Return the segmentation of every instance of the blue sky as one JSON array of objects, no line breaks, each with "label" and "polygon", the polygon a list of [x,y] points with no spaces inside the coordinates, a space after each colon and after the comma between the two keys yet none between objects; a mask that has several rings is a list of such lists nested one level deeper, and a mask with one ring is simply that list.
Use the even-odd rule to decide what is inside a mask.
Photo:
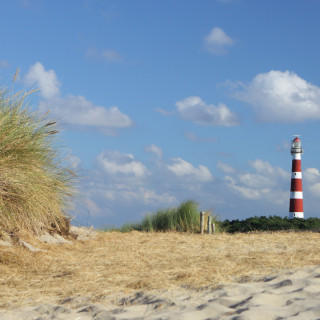
[{"label": "blue sky", "polygon": [[[126,222],[140,221],[145,214],[164,208],[175,206],[185,200],[192,199],[198,202],[200,210],[211,210],[223,219],[243,218],[255,215],[288,215],[291,170],[290,141],[293,134],[300,134],[305,152],[302,158],[305,217],[319,216],[320,194],[320,148],[317,135],[320,116],[320,45],[318,38],[320,27],[320,2],[316,0],[271,0],[265,1],[243,0],[164,0],[160,1],[144,0],[70,0],[66,1],[16,0],[2,0],[0,12],[1,47],[0,54],[0,77],[2,86],[15,90],[40,89],[29,98],[30,105],[41,112],[50,111],[50,118],[59,119],[63,130],[62,138],[68,150],[67,155],[69,162],[81,176],[80,194],[72,214],[76,223],[100,226],[118,226]],[[20,71],[17,81],[12,86],[12,80],[18,66]]]}]

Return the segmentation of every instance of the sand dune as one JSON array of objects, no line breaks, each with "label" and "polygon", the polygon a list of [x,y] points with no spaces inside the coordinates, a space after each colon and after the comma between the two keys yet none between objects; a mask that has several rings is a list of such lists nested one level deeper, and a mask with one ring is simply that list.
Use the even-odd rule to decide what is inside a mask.
[{"label": "sand dune", "polygon": [[48,320],[53,319],[69,320],[152,319],[224,319],[228,320],[273,319],[320,319],[320,233],[291,233],[220,235],[206,235],[151,233],[134,233],[129,234],[111,233],[99,234],[95,239],[54,244],[32,242],[42,251],[32,252],[23,247],[0,246],[0,319]]}]

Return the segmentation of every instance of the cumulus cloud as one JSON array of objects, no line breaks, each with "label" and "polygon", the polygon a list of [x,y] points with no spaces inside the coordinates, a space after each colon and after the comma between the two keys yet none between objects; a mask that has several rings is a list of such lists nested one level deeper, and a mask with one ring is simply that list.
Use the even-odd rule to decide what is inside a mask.
[{"label": "cumulus cloud", "polygon": [[312,84],[301,78],[293,72],[287,71],[278,71],[272,70],[268,72],[259,74],[247,85],[244,85],[244,89],[240,92],[235,93],[234,97],[250,104],[256,113],[259,120],[266,122],[301,122],[312,119],[320,120],[320,88]]},{"label": "cumulus cloud", "polygon": [[82,96],[76,96],[70,95],[63,98],[58,98],[51,100],[41,101],[39,104],[40,111],[44,112],[49,109],[54,117],[62,117],[65,122],[72,125],[85,126],[92,126],[114,128],[123,128],[132,126],[133,122],[129,117],[121,112],[116,106],[108,108],[95,105]]},{"label": "cumulus cloud", "polygon": [[303,171],[304,178],[303,179],[308,183],[315,183],[320,182],[320,173],[318,169],[314,168],[307,168],[307,169]]},{"label": "cumulus cloud", "polygon": [[308,168],[303,171],[303,183],[305,184],[306,188],[306,192],[311,195],[317,199],[319,199],[320,195],[320,173],[318,169],[314,168]]},{"label": "cumulus cloud", "polygon": [[236,172],[236,169],[229,165],[221,161],[218,161],[217,166],[218,169],[225,173],[232,173]]},{"label": "cumulus cloud", "polygon": [[159,193],[153,189],[143,186],[133,186],[129,184],[116,184],[112,186],[110,185],[105,186],[101,191],[101,195],[108,200],[114,202],[124,202],[129,204],[134,202],[137,203],[141,203],[145,205],[153,205],[164,204],[169,205],[176,202],[176,198],[168,193]]},{"label": "cumulus cloud", "polygon": [[64,97],[61,97],[59,89],[61,85],[54,70],[45,70],[44,66],[39,61],[32,66],[30,68],[24,79],[25,83],[29,86],[35,86],[40,89],[40,94],[43,99],[39,104],[40,111],[44,113],[49,109],[53,117],[60,118],[67,124],[78,126],[85,126],[98,127],[105,130],[106,133],[113,133],[113,131],[108,131],[108,129],[124,128],[132,126],[133,122],[128,116],[124,114],[115,106],[108,108],[94,104],[81,95],[75,96],[70,94]]},{"label": "cumulus cloud", "polygon": [[284,204],[288,199],[288,192],[290,191],[284,189],[290,183],[290,176],[288,172],[279,167],[275,167],[266,161],[258,159],[249,163],[252,168],[253,168],[254,172],[241,172],[232,168],[231,166],[220,163],[220,168],[229,174],[225,178],[228,187],[243,198],[253,200],[264,200],[271,201],[278,204]]},{"label": "cumulus cloud", "polygon": [[260,159],[256,159],[255,161],[250,161],[249,164],[255,169],[257,173],[270,177],[276,177],[286,179],[288,176],[288,172],[279,167],[275,167],[266,161],[264,161]]},{"label": "cumulus cloud", "polygon": [[212,174],[208,168],[200,164],[198,168],[195,167],[190,163],[180,158],[173,158],[171,161],[172,163],[168,165],[167,164],[167,168],[177,176],[181,177],[185,177],[194,179],[195,181],[199,181],[204,182],[213,180]]},{"label": "cumulus cloud", "polygon": [[24,79],[28,86],[32,86],[36,85],[40,90],[41,95],[46,99],[50,99],[59,96],[59,88],[61,85],[54,70],[50,70],[46,71],[43,65],[39,61],[32,66],[30,68]]},{"label": "cumulus cloud", "polygon": [[119,152],[120,151],[105,150],[97,157],[99,165],[103,168],[104,172],[108,173],[110,175],[116,175],[118,174],[140,178],[145,177],[148,173],[147,168],[140,162],[136,160],[132,154],[128,154]]},{"label": "cumulus cloud", "polygon": [[233,45],[234,45],[235,41],[229,36],[220,28],[216,27],[211,30],[211,31],[208,36],[205,37],[204,42],[205,49],[210,52],[214,54],[223,54],[227,52],[227,48]]},{"label": "cumulus cloud", "polygon": [[150,145],[146,147],[145,146],[145,151],[149,153],[151,153],[158,157],[158,158],[162,158],[162,153],[163,155],[161,148],[160,148],[154,144],[152,144]]},{"label": "cumulus cloud", "polygon": [[[122,152],[115,150],[105,150],[96,157],[95,165],[94,169],[90,171],[89,180],[83,185],[85,204],[90,211],[93,211],[92,204],[96,204],[94,211],[99,217],[94,218],[96,222],[100,219],[100,223],[117,224],[140,220],[147,212],[151,212],[160,207],[165,207],[174,205],[178,203],[177,197],[177,193],[173,193],[166,184],[166,179],[157,179],[165,170],[157,166],[153,167],[154,171],[150,171],[147,167],[132,154]],[[79,213],[83,220],[87,219],[88,214],[86,208],[80,204],[78,207]]]},{"label": "cumulus cloud", "polygon": [[206,104],[200,97],[196,96],[191,96],[175,103],[175,105],[181,118],[184,120],[193,121],[197,124],[203,125],[220,126],[231,126],[238,125],[239,123],[238,117],[228,109],[226,105],[220,103],[216,106],[212,104]]},{"label": "cumulus cloud", "polygon": [[[248,187],[244,185],[240,185],[235,179],[230,176],[226,176],[225,179],[225,180],[228,184],[229,188],[231,189],[246,199],[260,199],[261,197],[261,191],[256,190]],[[263,189],[265,193],[266,190]]]}]

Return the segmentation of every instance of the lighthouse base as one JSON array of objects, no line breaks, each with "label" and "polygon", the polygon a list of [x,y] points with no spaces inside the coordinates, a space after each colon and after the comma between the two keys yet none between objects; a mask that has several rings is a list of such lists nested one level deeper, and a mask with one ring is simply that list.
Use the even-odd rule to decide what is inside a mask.
[{"label": "lighthouse base", "polygon": [[304,219],[304,212],[289,212],[289,219],[298,218],[300,218]]}]

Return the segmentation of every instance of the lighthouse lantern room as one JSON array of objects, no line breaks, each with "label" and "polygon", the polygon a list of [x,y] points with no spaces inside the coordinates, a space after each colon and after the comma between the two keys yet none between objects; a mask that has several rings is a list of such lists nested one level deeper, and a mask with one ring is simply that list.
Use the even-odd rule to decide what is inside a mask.
[{"label": "lighthouse lantern room", "polygon": [[289,214],[289,218],[304,218],[303,205],[302,179],[301,162],[301,157],[303,150],[301,146],[301,141],[297,135],[292,141],[291,145],[292,165],[291,178],[290,201]]}]

